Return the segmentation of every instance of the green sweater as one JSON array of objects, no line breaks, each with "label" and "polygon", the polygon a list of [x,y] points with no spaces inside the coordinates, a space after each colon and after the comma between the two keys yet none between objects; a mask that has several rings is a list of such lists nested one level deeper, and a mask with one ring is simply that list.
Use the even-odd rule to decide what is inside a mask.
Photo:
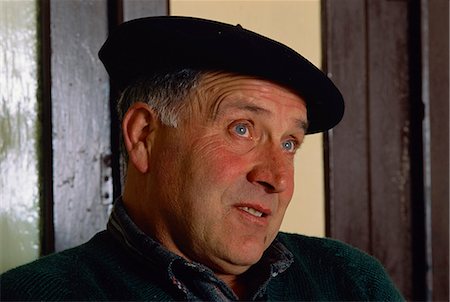
[{"label": "green sweater", "polygon": [[[107,232],[101,232],[81,246],[42,258],[30,264],[8,271],[0,277],[1,300],[118,300],[122,301],[141,300],[174,300],[171,283],[149,266],[135,259]],[[294,262],[291,267],[270,281],[267,290],[269,300],[300,300],[329,301],[333,300],[374,301],[402,301],[402,297],[391,281],[378,261],[364,253],[340,242],[331,239],[315,238],[299,235],[280,233],[278,238],[294,255]]]}]

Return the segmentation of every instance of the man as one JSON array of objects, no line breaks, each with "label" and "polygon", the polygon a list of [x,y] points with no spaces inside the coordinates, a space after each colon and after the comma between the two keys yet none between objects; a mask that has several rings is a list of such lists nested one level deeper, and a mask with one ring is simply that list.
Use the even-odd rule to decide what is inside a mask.
[{"label": "man", "polygon": [[342,118],[344,107],[340,93],[327,77],[301,56],[283,45],[237,26],[199,19],[176,17],[156,17],[135,20],[124,24],[105,42],[99,54],[112,80],[123,91],[117,105],[122,124],[122,135],[128,166],[123,196],[115,204],[107,229],[82,246],[50,256],[6,273],[1,277],[2,299],[37,300],[316,300],[403,300],[379,263],[368,255],[336,241],[277,232],[293,193],[293,159],[306,134],[329,130]]}]

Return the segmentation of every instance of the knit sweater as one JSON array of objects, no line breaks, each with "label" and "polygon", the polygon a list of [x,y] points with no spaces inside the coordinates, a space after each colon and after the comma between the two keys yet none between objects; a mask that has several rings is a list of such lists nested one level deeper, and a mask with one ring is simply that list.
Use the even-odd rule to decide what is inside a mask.
[{"label": "knit sweater", "polygon": [[[9,271],[0,276],[1,300],[79,300],[162,301],[178,299],[174,294],[173,284],[148,264],[143,263],[135,258],[116,241],[108,232],[104,231],[97,234],[88,242],[80,246],[42,258],[31,263]],[[403,301],[402,296],[395,287],[378,261],[363,252],[335,240],[280,233],[278,239],[294,254],[294,262],[288,269],[271,280],[267,288],[267,296],[269,300],[279,301],[284,300],[296,301],[300,300],[329,301],[345,300],[362,301]]]}]

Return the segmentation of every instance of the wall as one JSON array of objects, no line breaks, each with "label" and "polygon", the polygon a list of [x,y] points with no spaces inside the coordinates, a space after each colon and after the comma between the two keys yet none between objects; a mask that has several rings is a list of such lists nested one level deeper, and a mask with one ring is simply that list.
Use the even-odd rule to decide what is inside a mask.
[{"label": "wall", "polygon": [[[284,43],[300,53],[317,66],[321,66],[321,35],[320,0],[263,1],[253,0],[229,1],[201,0],[170,0],[170,15],[200,17],[235,24],[239,23],[246,29],[252,30]],[[307,137],[296,159],[295,192],[281,229],[285,231],[324,237],[325,231],[324,188],[322,134],[315,134]]]}]

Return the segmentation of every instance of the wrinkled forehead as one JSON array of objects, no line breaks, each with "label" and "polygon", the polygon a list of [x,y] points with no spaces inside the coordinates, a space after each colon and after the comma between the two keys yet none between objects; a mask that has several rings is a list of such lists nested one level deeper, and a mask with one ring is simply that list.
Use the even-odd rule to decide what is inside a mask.
[{"label": "wrinkled forehead", "polygon": [[252,76],[222,72],[208,72],[203,74],[193,94],[190,98],[192,99],[191,114],[195,116],[201,115],[206,117],[210,120],[215,120],[219,115],[223,115],[232,111],[244,111],[262,115],[268,118],[273,118],[277,115],[288,118],[295,119],[300,128],[307,130],[308,125],[306,108],[306,104],[302,97],[290,89],[268,80]]},{"label": "wrinkled forehead", "polygon": [[287,87],[269,80],[262,78],[249,75],[244,75],[219,71],[217,72],[205,72],[200,79],[196,91],[197,94],[204,94],[208,96],[208,100],[202,100],[214,104],[223,101],[224,98],[231,97],[239,98],[239,96],[257,99],[259,97],[263,98],[268,95],[272,95],[276,98],[281,101],[285,99],[294,100],[306,107],[306,103],[303,98],[303,97],[293,90]]}]

